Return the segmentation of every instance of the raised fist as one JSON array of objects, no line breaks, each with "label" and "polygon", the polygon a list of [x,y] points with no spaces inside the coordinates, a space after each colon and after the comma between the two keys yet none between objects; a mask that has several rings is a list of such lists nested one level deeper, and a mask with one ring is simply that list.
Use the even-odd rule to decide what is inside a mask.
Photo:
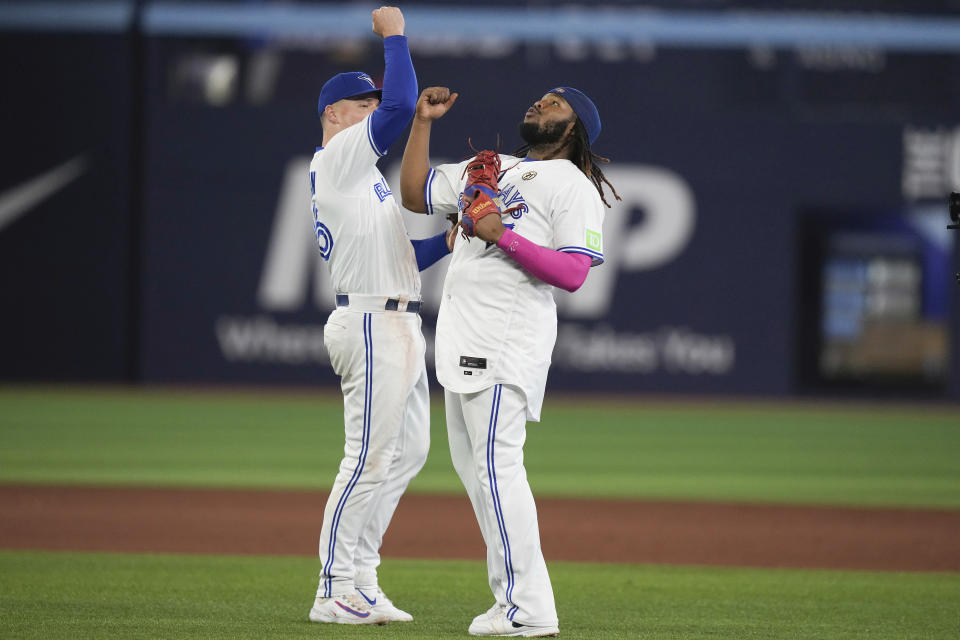
[{"label": "raised fist", "polygon": [[404,35],[404,29],[405,25],[403,16],[401,11],[398,7],[385,6],[372,11],[372,29],[374,33],[383,38],[396,35]]}]

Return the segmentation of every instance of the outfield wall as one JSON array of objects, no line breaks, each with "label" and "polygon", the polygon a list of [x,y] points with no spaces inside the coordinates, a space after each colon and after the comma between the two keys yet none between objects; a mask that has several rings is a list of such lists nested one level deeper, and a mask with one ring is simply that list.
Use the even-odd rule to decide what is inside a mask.
[{"label": "outfield wall", "polygon": [[[847,47],[803,38],[832,26],[827,21],[790,40],[750,45],[735,41],[657,41],[657,36],[600,38],[585,13],[583,37],[536,38],[507,34],[471,40],[410,32],[420,85],[448,84],[462,94],[454,110],[434,127],[434,160],[462,160],[472,143],[490,147],[501,133],[507,151],[516,145],[515,125],[531,102],[552,86],[567,84],[587,90],[600,108],[604,129],[594,149],[614,161],[604,170],[621,195],[605,219],[605,264],[593,270],[581,292],[557,295],[561,321],[550,381],[553,388],[779,395],[836,390],[909,391],[935,397],[960,397],[958,287],[951,281],[958,254],[946,224],[945,194],[960,187],[960,56],[946,44],[927,48],[895,42]],[[321,134],[314,103],[323,80],[342,69],[382,70],[380,45],[372,38],[313,34],[305,27],[210,32],[200,15],[164,12],[146,2],[141,33],[4,35],[4,67],[22,99],[3,103],[11,144],[0,189],[16,186],[47,168],[81,156],[83,171],[60,191],[0,231],[0,278],[17,299],[3,319],[0,376],[6,379],[132,379],[150,382],[336,383],[322,346],[322,325],[334,299],[312,232],[306,167]],[[444,262],[424,274],[424,330],[431,338]],[[407,224],[413,238],[438,232],[445,222],[410,214]],[[380,164],[390,183],[397,186],[402,140]],[[39,62],[47,80],[39,84],[22,59]]]}]

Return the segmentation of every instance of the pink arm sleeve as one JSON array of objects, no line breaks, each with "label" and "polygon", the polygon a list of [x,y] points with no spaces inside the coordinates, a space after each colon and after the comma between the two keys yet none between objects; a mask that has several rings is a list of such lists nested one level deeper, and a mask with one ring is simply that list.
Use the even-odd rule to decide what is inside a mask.
[{"label": "pink arm sleeve", "polygon": [[586,278],[593,260],[588,255],[577,253],[566,253],[540,246],[521,236],[510,229],[506,230],[496,245],[534,276],[544,282],[571,292],[575,291],[582,285]]}]

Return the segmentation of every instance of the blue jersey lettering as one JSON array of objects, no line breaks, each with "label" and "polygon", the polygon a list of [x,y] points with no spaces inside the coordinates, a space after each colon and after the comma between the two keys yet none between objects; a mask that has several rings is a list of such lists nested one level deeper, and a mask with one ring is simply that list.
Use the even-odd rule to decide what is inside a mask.
[{"label": "blue jersey lettering", "polygon": [[386,198],[392,194],[392,192],[389,188],[383,177],[379,182],[374,185],[374,191],[378,198],[380,202],[384,202]]}]

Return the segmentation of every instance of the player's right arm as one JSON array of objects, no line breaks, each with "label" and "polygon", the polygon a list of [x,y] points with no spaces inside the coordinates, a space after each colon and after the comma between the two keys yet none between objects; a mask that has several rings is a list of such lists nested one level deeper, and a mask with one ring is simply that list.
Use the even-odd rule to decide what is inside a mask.
[{"label": "player's right arm", "polygon": [[413,121],[401,165],[401,190],[403,206],[412,212],[429,213],[425,189],[430,171],[429,154],[430,133],[433,121],[443,116],[454,104],[458,96],[445,87],[429,87],[422,92],[417,102]]}]

